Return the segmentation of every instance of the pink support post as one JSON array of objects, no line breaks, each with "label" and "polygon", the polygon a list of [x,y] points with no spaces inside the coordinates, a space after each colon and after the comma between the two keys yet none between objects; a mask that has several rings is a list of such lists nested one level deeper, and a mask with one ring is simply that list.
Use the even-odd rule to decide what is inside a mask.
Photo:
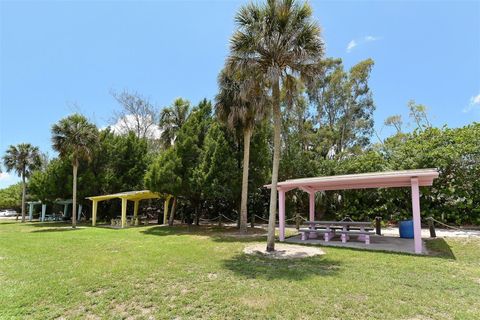
[{"label": "pink support post", "polygon": [[309,192],[309,219],[310,221],[314,221],[315,219],[315,192],[313,191],[311,192]]},{"label": "pink support post", "polygon": [[422,249],[421,226],[420,210],[419,189],[419,185],[418,178],[412,178],[411,181],[412,203],[413,222],[414,230],[414,241],[415,253],[419,254],[422,253]]},{"label": "pink support post", "polygon": [[[315,219],[315,191],[310,191],[309,194],[309,219],[310,221],[314,221]],[[309,238],[317,238],[317,233],[315,232],[313,232],[309,234]],[[313,228],[313,225],[312,226]]]},{"label": "pink support post", "polygon": [[278,198],[279,204],[279,240],[283,242],[285,238],[285,191],[283,190],[279,190],[279,200]]}]

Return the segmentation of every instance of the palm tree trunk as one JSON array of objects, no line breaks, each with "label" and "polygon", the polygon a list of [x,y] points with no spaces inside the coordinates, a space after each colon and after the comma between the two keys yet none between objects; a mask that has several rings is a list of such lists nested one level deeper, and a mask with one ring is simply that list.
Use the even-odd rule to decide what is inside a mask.
[{"label": "palm tree trunk", "polygon": [[173,226],[174,220],[174,218],[176,210],[177,197],[175,196],[174,195],[173,202],[169,219],[168,224],[169,226]]},{"label": "palm tree trunk", "polygon": [[77,194],[77,177],[78,163],[78,159],[74,159],[73,168],[73,192],[72,211],[72,228],[76,228],[76,218]]},{"label": "palm tree trunk", "polygon": [[[21,208],[22,218],[21,222],[24,223],[25,221],[25,206],[26,190],[25,173],[24,171],[22,174],[22,201]],[[17,221],[18,219],[18,213],[17,215]]]},{"label": "palm tree trunk", "polygon": [[281,123],[280,100],[279,79],[277,78],[272,87],[273,109],[274,131],[274,148],[273,159],[272,176],[271,191],[269,213],[268,233],[267,240],[267,246],[266,250],[269,252],[274,251],[275,239],[275,226],[276,222],[277,200],[277,186],[280,157],[281,139]]},{"label": "palm tree trunk", "polygon": [[250,142],[252,134],[252,128],[246,128],[244,131],[244,142],[243,167],[242,186],[241,199],[240,222],[240,234],[247,234],[248,212],[247,204],[248,202],[248,188],[249,168],[249,164]]}]

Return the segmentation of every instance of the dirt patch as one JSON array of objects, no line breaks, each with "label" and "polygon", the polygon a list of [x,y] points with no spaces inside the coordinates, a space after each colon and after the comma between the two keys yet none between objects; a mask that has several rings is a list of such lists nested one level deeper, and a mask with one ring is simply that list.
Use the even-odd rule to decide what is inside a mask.
[{"label": "dirt patch", "polygon": [[89,291],[85,292],[86,296],[91,297],[97,297],[102,295],[107,291],[103,289],[96,289]]},{"label": "dirt patch", "polygon": [[267,297],[249,296],[247,297],[243,297],[238,300],[241,304],[253,309],[261,310],[265,310],[268,306],[272,304],[272,299]]},{"label": "dirt patch", "polygon": [[111,309],[111,313],[115,316],[119,316],[123,319],[131,320],[136,319],[155,319],[154,315],[155,309],[153,306],[148,306],[137,304],[134,302],[125,303],[119,302],[112,302]]},{"label": "dirt patch", "polygon": [[295,245],[285,244],[275,244],[275,251],[271,252],[266,252],[266,244],[262,243],[248,246],[244,248],[243,252],[247,254],[256,254],[275,259],[295,259],[309,257],[326,254],[322,249],[315,247],[311,247]]}]

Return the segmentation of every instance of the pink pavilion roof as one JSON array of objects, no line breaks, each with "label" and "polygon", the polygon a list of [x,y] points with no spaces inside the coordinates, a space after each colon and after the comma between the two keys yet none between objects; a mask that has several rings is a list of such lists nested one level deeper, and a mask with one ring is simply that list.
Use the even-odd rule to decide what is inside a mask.
[{"label": "pink pavilion roof", "polygon": [[[361,189],[370,188],[411,187],[411,178],[417,178],[420,186],[432,186],[433,180],[439,176],[437,169],[430,168],[428,169],[417,169],[411,170],[391,171],[367,173],[342,175],[305,178],[282,181],[277,184],[278,189],[287,191],[293,189],[298,188],[308,192],[314,191],[333,190]],[[272,185],[266,185],[268,189]]]}]

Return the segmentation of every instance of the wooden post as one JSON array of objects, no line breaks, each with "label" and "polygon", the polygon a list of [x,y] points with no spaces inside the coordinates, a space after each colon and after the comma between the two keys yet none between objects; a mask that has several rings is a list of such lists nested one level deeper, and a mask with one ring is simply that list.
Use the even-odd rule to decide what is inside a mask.
[{"label": "wooden post", "polygon": [[418,178],[412,178],[411,181],[412,211],[413,215],[414,237],[414,247],[415,253],[419,254],[422,253],[422,248],[421,227],[420,208],[420,204],[419,197],[420,199]]},{"label": "wooden post", "polygon": [[166,225],[168,221],[169,202],[171,197],[169,194],[165,200],[164,205],[164,209],[163,224]]},{"label": "wooden post", "polygon": [[431,216],[427,218],[430,234],[431,239],[432,238],[436,238],[436,234],[433,218],[432,216]]},{"label": "wooden post", "polygon": [[92,200],[92,226],[96,226],[97,212],[97,206],[98,202],[96,200]]},{"label": "wooden post", "polygon": [[299,230],[301,222],[301,216],[299,212],[297,210],[296,217],[296,229]]},{"label": "wooden post", "polygon": [[127,204],[127,200],[126,198],[122,198],[121,217],[121,228],[125,228],[126,226],[126,216]]},{"label": "wooden post", "polygon": [[283,242],[285,239],[285,191],[283,190],[279,190],[279,217],[279,240]]},{"label": "wooden post", "polygon": [[376,233],[377,235],[381,235],[381,225],[382,217],[378,216],[376,218],[375,216],[375,221]]}]

